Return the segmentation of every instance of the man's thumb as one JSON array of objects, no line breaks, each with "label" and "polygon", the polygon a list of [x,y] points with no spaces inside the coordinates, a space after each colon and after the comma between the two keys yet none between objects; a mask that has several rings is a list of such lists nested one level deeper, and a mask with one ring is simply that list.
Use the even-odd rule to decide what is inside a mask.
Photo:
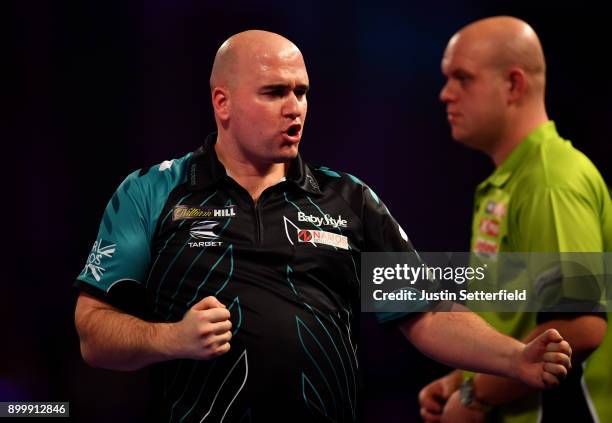
[{"label": "man's thumb", "polygon": [[563,341],[563,338],[559,332],[555,329],[548,329],[540,335],[540,340],[546,345],[552,342],[557,343]]}]

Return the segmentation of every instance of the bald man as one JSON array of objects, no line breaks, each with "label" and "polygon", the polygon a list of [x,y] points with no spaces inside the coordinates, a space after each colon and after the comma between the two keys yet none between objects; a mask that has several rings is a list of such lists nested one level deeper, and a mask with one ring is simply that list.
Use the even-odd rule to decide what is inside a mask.
[{"label": "bald man", "polygon": [[[95,366],[124,371],[157,364],[162,377],[159,418],[166,422],[277,422],[355,422],[359,416],[359,382],[354,319],[359,310],[360,251],[414,251],[407,237],[372,190],[352,175],[303,163],[298,151],[306,117],[309,82],[303,57],[295,45],[280,35],[262,31],[248,31],[233,36],[220,47],[209,79],[217,129],[195,153],[134,172],[123,182],[107,206],[94,247],[76,285],[81,291],[74,314],[84,360]],[[527,345],[497,333],[472,312],[385,315],[387,320],[396,320],[407,337],[426,353],[444,363],[518,378],[535,387],[555,386],[567,371],[571,349],[553,329]],[[144,301],[138,315],[126,294],[133,292]]]},{"label": "bald man", "polygon": [[[558,135],[554,123],[548,119],[544,100],[546,67],[541,45],[536,33],[527,23],[513,17],[493,17],[477,21],[463,28],[450,39],[442,60],[442,71],[447,80],[439,96],[445,104],[453,139],[467,146],[482,151],[490,157],[498,169],[476,189],[471,249],[475,253],[495,254],[509,252],[595,252],[612,251],[612,208],[607,188],[598,171],[588,159]],[[429,384],[420,393],[421,414],[426,422],[470,422],[475,421],[536,422],[541,412],[544,421],[573,421],[587,422],[608,421],[612,418],[610,376],[611,338],[601,347],[607,328],[605,313],[482,313],[483,317],[497,329],[518,339],[529,341],[551,327],[557,328],[573,347],[573,371],[562,387],[543,396],[543,410],[537,391],[516,381],[483,374],[465,375],[456,371]],[[599,347],[588,364],[582,385],[582,364]]]}]

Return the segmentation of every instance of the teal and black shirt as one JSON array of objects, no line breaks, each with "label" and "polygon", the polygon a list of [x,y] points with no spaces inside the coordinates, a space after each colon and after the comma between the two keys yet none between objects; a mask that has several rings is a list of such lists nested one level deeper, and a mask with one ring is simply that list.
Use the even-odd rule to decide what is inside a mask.
[{"label": "teal and black shirt", "polygon": [[202,148],[183,157],[131,173],[119,187],[106,208],[94,246],[76,283],[79,289],[148,321],[169,322],[179,321],[187,310],[201,299],[212,294],[228,307],[233,325],[232,350],[211,361],[177,360],[159,364],[162,394],[160,420],[171,422],[260,422],[281,421],[304,422],[352,422],[358,420],[359,388],[355,318],[359,310],[360,258],[361,251],[413,251],[411,243],[375,193],[354,176],[306,164],[299,156],[292,162],[285,179],[264,191],[256,203],[227,173],[214,152],[214,138],[210,137]]}]

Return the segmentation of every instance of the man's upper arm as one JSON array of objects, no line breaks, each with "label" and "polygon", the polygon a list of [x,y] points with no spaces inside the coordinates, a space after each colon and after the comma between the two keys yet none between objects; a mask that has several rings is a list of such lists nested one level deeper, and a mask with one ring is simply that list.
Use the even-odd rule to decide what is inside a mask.
[{"label": "man's upper arm", "polygon": [[587,358],[603,341],[607,330],[607,318],[606,313],[595,313],[591,314],[579,313],[539,313],[538,318],[538,326],[524,339],[525,343],[530,341],[546,330],[552,328],[557,329],[570,344],[574,352],[574,360],[580,362]]},{"label": "man's upper arm", "polygon": [[[519,205],[515,217],[519,232],[515,249],[519,251],[532,252],[563,252],[582,253],[604,251],[604,236],[599,208],[596,200],[571,189],[546,187],[530,196]],[[607,328],[607,318],[597,294],[600,289],[592,289],[597,283],[593,277],[585,277],[583,271],[580,278],[575,277],[576,268],[568,264],[561,263],[558,284],[545,284],[550,294],[542,293],[550,298],[556,298],[559,303],[571,303],[575,313],[546,311],[537,313],[537,326],[527,337],[534,338],[548,328],[557,328],[576,350],[576,359],[582,360],[601,344]],[[588,260],[594,274],[600,273],[596,256],[582,258],[576,257],[578,261]]]},{"label": "man's upper arm", "polygon": [[[140,186],[137,171],[126,178],[116,191],[105,209],[96,239],[82,271],[77,278],[75,285],[78,289],[106,302],[122,307],[129,297],[145,283],[150,263],[150,241],[154,228],[151,224],[151,216],[147,213],[150,208],[146,195]],[[113,292],[125,291],[120,295],[112,295],[110,289],[114,287]]]}]

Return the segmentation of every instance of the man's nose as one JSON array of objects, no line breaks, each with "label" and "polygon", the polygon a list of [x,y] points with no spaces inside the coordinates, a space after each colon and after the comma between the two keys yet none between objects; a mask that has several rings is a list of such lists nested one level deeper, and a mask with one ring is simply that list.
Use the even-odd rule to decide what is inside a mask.
[{"label": "man's nose", "polygon": [[444,86],[442,88],[440,92],[439,97],[440,101],[444,103],[447,103],[453,100],[455,97],[450,87],[450,83],[446,82]]},{"label": "man's nose", "polygon": [[291,92],[287,97],[286,101],[284,102],[282,111],[283,115],[294,119],[300,116],[301,114],[300,101],[295,94],[295,93]]}]

